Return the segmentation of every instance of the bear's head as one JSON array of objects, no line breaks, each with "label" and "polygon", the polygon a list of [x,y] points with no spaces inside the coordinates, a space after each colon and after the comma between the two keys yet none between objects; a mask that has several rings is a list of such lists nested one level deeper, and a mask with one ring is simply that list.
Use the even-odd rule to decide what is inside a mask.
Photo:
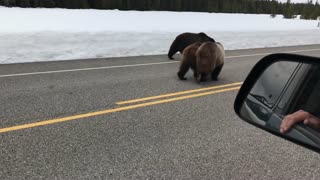
[{"label": "bear's head", "polygon": [[201,39],[202,42],[210,41],[211,42],[217,42],[215,40],[207,35],[203,32],[201,32],[198,34]]}]

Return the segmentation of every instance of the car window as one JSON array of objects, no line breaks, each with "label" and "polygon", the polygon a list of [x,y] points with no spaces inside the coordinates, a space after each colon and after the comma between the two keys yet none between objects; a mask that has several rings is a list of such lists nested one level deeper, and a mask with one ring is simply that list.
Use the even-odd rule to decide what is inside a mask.
[{"label": "car window", "polygon": [[280,101],[277,106],[277,107],[274,112],[281,117],[283,117],[288,114],[295,112],[296,111],[292,111],[296,108],[292,107],[295,106],[297,98],[296,97],[299,92],[299,90],[297,87],[301,86],[305,81],[307,75],[311,67],[311,65],[309,64],[300,64],[296,71],[295,72],[293,78],[292,76],[289,84],[282,96]]},{"label": "car window", "polygon": [[253,88],[250,94],[262,103],[271,108],[275,105],[278,99],[285,87],[288,81],[294,72],[298,65],[298,63],[292,62],[288,62],[284,61],[282,62],[277,62],[271,65],[265,70]]},{"label": "car window", "polygon": [[320,97],[320,67],[317,65],[308,65],[309,67],[306,72],[307,75],[302,79],[302,82],[299,89],[296,89],[296,91],[289,101],[287,102],[290,107],[288,111],[284,114],[289,114],[301,109],[305,110],[319,116],[320,109],[319,105]]}]

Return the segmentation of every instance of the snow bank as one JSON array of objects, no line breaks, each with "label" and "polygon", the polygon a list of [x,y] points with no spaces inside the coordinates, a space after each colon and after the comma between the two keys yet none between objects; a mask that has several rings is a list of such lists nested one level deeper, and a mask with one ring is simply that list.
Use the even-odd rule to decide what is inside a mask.
[{"label": "snow bank", "polygon": [[56,9],[32,8],[28,9],[20,8],[10,8],[0,7],[0,64],[10,63],[59,60],[85,58],[131,56],[138,55],[166,54],[171,43],[177,34],[184,32],[204,32],[211,36],[216,40],[221,42],[225,45],[226,49],[235,49],[310,44],[320,43],[320,30],[317,26],[318,21],[312,20],[300,20],[296,19],[292,20],[284,19],[280,16],[273,18],[267,15],[233,14],[209,13],[181,12],[129,11],[107,10],[78,10]]}]

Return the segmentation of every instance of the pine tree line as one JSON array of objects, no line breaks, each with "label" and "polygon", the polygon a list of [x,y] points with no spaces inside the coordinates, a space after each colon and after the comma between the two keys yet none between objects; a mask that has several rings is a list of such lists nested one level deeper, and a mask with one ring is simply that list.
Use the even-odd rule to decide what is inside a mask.
[{"label": "pine tree line", "polygon": [[131,10],[139,10],[146,11],[144,10],[173,11],[184,11],[207,12],[230,13],[239,13],[262,14],[271,14],[273,17],[276,14],[283,14],[285,18],[291,18],[295,15],[302,15],[302,18],[307,19],[316,19],[320,14],[320,7],[318,0],[313,4],[313,0],[309,0],[307,4],[298,3],[298,4],[291,3],[291,0],[289,0],[285,3],[281,3],[275,0],[0,0],[0,5],[10,7],[36,7],[57,8],[84,9],[108,9]]}]

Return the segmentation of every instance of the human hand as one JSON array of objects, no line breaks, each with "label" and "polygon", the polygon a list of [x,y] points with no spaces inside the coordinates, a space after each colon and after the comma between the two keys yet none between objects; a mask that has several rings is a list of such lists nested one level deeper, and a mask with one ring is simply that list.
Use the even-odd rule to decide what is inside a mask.
[{"label": "human hand", "polygon": [[304,124],[309,126],[315,129],[319,129],[320,127],[320,118],[314,116],[308,112],[301,110],[300,110],[296,112],[288,115],[284,117],[284,119],[281,124],[280,127],[280,132],[283,133],[283,134],[288,132],[295,124],[299,122],[303,122]]}]

